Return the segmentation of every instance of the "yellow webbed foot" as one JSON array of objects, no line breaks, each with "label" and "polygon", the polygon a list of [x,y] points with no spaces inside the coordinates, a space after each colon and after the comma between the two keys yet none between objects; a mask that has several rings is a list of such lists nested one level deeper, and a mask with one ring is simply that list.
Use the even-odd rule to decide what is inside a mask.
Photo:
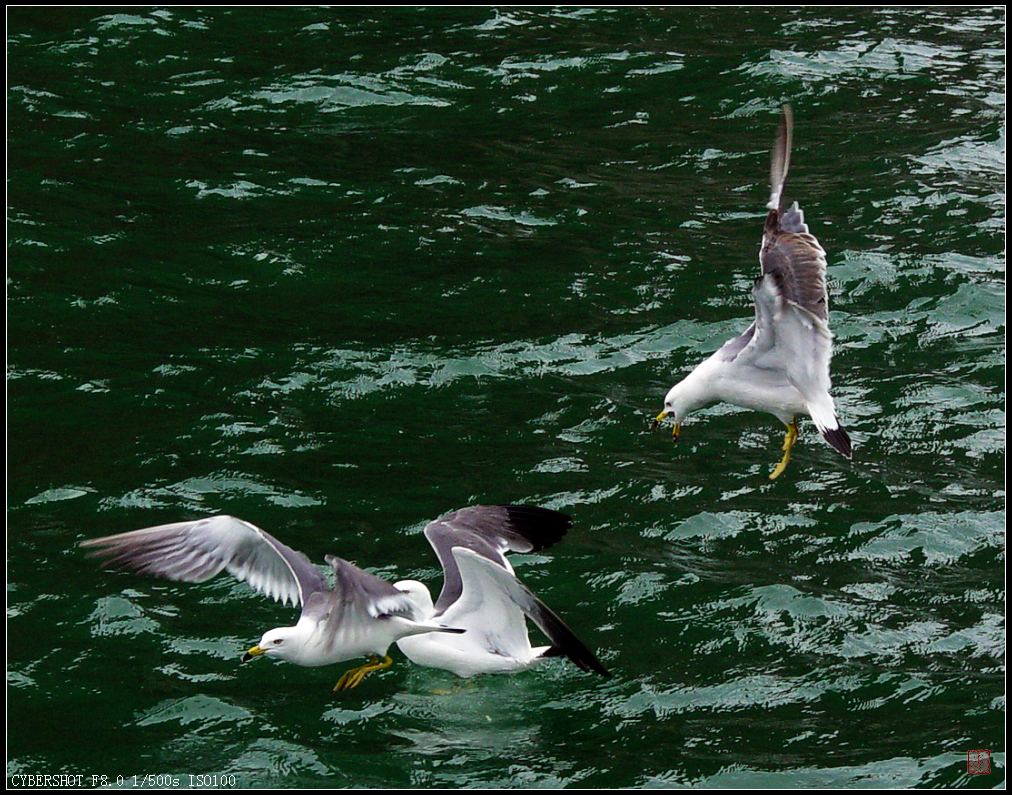
[{"label": "yellow webbed foot", "polygon": [[349,670],[343,674],[334,687],[332,692],[338,692],[351,689],[358,686],[368,674],[374,671],[386,669],[392,665],[394,660],[388,655],[381,660],[378,656],[372,656],[369,663]]},{"label": "yellow webbed foot", "polygon": [[769,480],[774,480],[780,476],[786,469],[791,457],[791,451],[798,437],[798,430],[796,420],[793,419],[787,426],[787,430],[782,448],[784,455],[773,471],[769,475]]}]

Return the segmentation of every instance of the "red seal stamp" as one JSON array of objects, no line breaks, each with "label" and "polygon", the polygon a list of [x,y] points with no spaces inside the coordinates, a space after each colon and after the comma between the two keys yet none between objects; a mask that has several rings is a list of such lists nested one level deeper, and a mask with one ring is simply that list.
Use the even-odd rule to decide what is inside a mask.
[{"label": "red seal stamp", "polygon": [[970,775],[982,775],[991,773],[990,756],[990,751],[986,749],[975,749],[967,751],[967,773]]}]

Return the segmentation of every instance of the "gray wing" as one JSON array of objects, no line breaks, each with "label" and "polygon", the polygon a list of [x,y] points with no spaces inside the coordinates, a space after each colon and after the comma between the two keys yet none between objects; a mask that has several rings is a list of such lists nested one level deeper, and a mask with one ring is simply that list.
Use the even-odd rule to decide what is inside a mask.
[{"label": "gray wing", "polygon": [[792,138],[793,116],[790,106],[785,104],[771,159],[771,191],[760,254],[761,275],[771,277],[784,298],[824,321],[828,321],[828,298],[826,286],[826,254],[816,238],[810,233],[802,212],[796,201],[787,211],[783,209],[783,192],[789,170]]},{"label": "gray wing", "polygon": [[466,548],[502,567],[512,575],[513,570],[504,553],[511,551],[524,553],[544,549],[559,541],[571,526],[572,520],[566,514],[534,506],[520,505],[500,505],[496,506],[474,506],[447,513],[427,525],[424,534],[436,553],[444,572],[444,584],[435,605],[436,615],[440,614],[460,596],[462,588],[461,577],[458,563],[452,552],[453,547]]},{"label": "gray wing", "polygon": [[760,261],[763,277],[770,277],[783,297],[788,301],[804,309],[824,322],[828,321],[828,296],[826,282],[826,254],[814,235],[810,234],[803,218],[803,214],[795,202],[786,213],[771,211],[768,216],[760,255]]},{"label": "gray wing", "polygon": [[343,615],[358,614],[373,619],[397,615],[412,619],[415,611],[414,604],[408,596],[386,581],[337,556],[328,555],[324,558],[334,571],[335,579],[333,591],[327,597],[331,604]]},{"label": "gray wing", "polygon": [[742,361],[758,367],[781,370],[786,374],[788,380],[802,395],[811,410],[818,404],[831,400],[829,393],[831,386],[829,373],[832,350],[832,336],[825,321],[787,298],[774,277],[766,275],[757,280],[753,293],[756,301],[757,329],[756,344],[742,355]]},{"label": "gray wing", "polygon": [[742,334],[726,342],[719,350],[717,355],[725,361],[730,362],[734,361],[742,351],[746,349],[752,341],[756,332],[757,327],[757,323],[753,322]]},{"label": "gray wing", "polygon": [[416,608],[411,599],[388,582],[339,557],[328,555],[325,559],[334,571],[334,587],[332,591],[314,595],[303,611],[303,617],[309,617],[321,623],[325,629],[324,643],[334,645],[340,636],[341,643],[345,645],[357,638],[370,637],[376,626],[376,622],[397,616],[414,621]]},{"label": "gray wing", "polygon": [[767,208],[771,210],[782,210],[783,196],[783,188],[789,171],[793,132],[793,112],[790,104],[784,104],[782,108],[782,112],[777,135],[771,154],[770,183],[771,193]]},{"label": "gray wing", "polygon": [[187,582],[204,582],[225,570],[257,591],[286,604],[304,605],[313,593],[327,589],[326,580],[303,553],[291,549],[263,530],[238,518],[224,515],[197,520],[163,525],[110,536],[82,541],[80,545],[102,559],[102,565]]},{"label": "gray wing", "polygon": [[[760,257],[762,272],[753,289],[756,317],[753,337],[740,352],[741,359],[756,365],[786,370],[793,384],[805,395],[829,389],[829,365],[831,354],[831,336],[828,325],[828,300],[825,277],[826,265],[825,254],[815,237],[807,233],[790,233],[781,231],[776,211],[770,211]],[[786,215],[801,214],[794,206]]]},{"label": "gray wing", "polygon": [[[739,360],[754,366],[793,371],[797,377],[796,385],[804,393],[828,386],[828,370],[830,350],[828,324],[828,295],[826,283],[826,254],[816,237],[810,233],[802,211],[796,202],[787,210],[783,210],[783,193],[790,164],[793,118],[790,106],[785,105],[771,159],[771,192],[759,256],[761,271],[753,291],[755,302],[755,321],[745,333],[725,344],[718,354],[727,362]],[[796,366],[801,361],[806,372],[801,373]]]}]

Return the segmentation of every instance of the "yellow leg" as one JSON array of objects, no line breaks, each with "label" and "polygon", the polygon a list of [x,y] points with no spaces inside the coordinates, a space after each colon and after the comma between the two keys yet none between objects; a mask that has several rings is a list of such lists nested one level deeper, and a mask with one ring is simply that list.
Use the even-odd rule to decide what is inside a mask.
[{"label": "yellow leg", "polygon": [[389,668],[393,663],[392,658],[388,655],[381,660],[378,656],[372,656],[369,663],[345,672],[334,687],[333,692],[337,692],[354,688],[359,685],[368,674],[374,671]]},{"label": "yellow leg", "polygon": [[781,460],[769,476],[769,480],[773,480],[780,476],[786,469],[791,457],[791,451],[798,437],[798,430],[796,420],[794,418],[787,426],[787,431],[782,448],[784,454]]}]

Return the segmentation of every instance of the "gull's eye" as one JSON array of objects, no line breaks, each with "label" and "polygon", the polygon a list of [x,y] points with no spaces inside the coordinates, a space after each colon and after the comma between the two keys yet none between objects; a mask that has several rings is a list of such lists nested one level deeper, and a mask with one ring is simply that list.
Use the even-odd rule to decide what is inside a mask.
[{"label": "gull's eye", "polygon": [[278,645],[282,643],[282,639],[277,639],[273,641],[274,645]]}]

